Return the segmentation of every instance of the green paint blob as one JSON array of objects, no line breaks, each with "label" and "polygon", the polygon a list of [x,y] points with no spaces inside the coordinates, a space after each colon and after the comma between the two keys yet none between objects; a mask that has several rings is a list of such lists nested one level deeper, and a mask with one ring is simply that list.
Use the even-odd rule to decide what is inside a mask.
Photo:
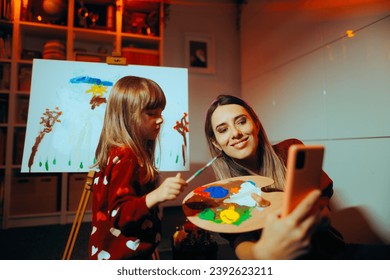
[{"label": "green paint blob", "polygon": [[53,161],[53,165],[56,165],[56,159],[54,157]]},{"label": "green paint blob", "polygon": [[80,162],[80,168],[83,169],[83,164],[84,163]]},{"label": "green paint blob", "polygon": [[198,216],[200,219],[213,221],[215,217],[215,213],[209,208],[204,209],[202,212],[201,211],[198,215]]},{"label": "green paint blob", "polygon": [[73,165],[71,164],[71,160],[68,161],[68,166],[69,166]]},{"label": "green paint blob", "polygon": [[41,166],[43,165],[41,161],[39,163],[39,167],[43,167]]},{"label": "green paint blob", "polygon": [[49,169],[49,164],[48,160],[46,160],[45,164],[45,168],[47,172]]},{"label": "green paint blob", "polygon": [[178,163],[179,157],[179,155],[177,155],[176,158],[176,163]]},{"label": "green paint blob", "polygon": [[232,224],[239,226],[237,225],[239,225],[243,222],[250,218],[251,216],[252,218],[251,213],[253,209],[254,208],[249,208],[245,206],[242,206],[236,209],[236,211],[240,214],[240,218]]}]

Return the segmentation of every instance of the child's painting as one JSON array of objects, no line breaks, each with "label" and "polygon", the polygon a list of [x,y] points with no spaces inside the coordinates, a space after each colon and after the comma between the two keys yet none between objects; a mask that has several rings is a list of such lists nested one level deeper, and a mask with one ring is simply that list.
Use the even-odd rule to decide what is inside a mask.
[{"label": "child's painting", "polygon": [[99,63],[34,59],[33,65],[32,78],[27,126],[22,165],[22,172],[88,172],[95,162],[95,152],[102,128],[105,110],[110,91],[117,80],[124,76],[130,75],[143,77],[151,79],[158,83],[166,95],[167,105],[163,113],[164,121],[156,151],[156,165],[160,171],[180,171],[189,169],[189,127],[188,104],[188,76],[187,69],[181,68],[130,65],[124,66]]},{"label": "child's painting", "polygon": [[[262,228],[264,226],[265,218],[269,213],[280,211],[283,200],[283,192],[269,192],[270,188],[265,188],[273,184],[273,180],[269,178],[260,176],[243,176],[215,182],[195,188],[183,201],[182,209],[189,221],[197,226],[206,230],[217,232],[233,233],[250,231]],[[253,192],[264,198],[260,206],[251,196]]]}]

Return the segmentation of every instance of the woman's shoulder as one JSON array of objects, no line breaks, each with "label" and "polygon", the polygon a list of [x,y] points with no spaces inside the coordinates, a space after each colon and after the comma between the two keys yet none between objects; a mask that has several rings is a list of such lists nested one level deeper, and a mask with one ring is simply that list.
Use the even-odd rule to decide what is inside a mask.
[{"label": "woman's shoulder", "polygon": [[289,138],[275,144],[273,144],[273,148],[276,153],[285,161],[286,161],[289,147],[295,144],[303,144],[303,142],[298,139],[294,138]]},{"label": "woman's shoulder", "polygon": [[291,146],[295,144],[303,144],[303,142],[298,139],[294,138],[289,138],[275,144],[273,144],[274,149],[279,150],[288,150],[290,146]]}]

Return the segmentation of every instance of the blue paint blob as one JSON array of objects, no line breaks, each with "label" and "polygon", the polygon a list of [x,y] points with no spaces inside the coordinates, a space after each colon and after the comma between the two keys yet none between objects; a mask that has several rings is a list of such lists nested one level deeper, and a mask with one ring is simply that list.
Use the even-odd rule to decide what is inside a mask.
[{"label": "blue paint blob", "polygon": [[211,186],[204,190],[204,192],[208,192],[210,193],[210,197],[213,198],[217,199],[218,198],[223,198],[228,195],[229,191],[226,189],[220,186]]},{"label": "blue paint blob", "polygon": [[70,83],[81,83],[94,84],[106,86],[112,86],[113,84],[112,82],[108,81],[103,81],[98,78],[94,78],[86,76],[78,76],[80,77],[75,77],[71,79],[70,78]]},{"label": "blue paint blob", "polygon": [[249,180],[246,182],[253,184],[251,185],[256,186],[256,183],[250,180]]}]

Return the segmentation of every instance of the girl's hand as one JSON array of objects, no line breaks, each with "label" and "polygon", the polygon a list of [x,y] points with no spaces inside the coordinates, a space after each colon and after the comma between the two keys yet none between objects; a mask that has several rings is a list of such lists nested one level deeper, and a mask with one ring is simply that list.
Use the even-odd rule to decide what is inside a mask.
[{"label": "girl's hand", "polygon": [[187,185],[186,181],[182,178],[180,173],[177,173],[176,177],[170,177],[166,178],[160,186],[146,196],[146,205],[150,208],[156,205],[156,204],[175,199],[182,191],[184,187],[188,186]]}]

